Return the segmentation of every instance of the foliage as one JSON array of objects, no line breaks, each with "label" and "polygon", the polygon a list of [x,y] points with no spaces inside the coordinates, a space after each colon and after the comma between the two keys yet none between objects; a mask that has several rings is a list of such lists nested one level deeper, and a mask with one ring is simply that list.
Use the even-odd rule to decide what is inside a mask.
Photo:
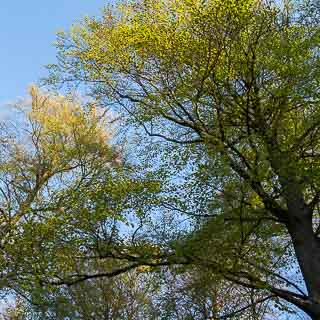
[{"label": "foliage", "polygon": [[[320,314],[320,296],[319,183],[319,25],[320,9],[317,1],[197,0],[142,0],[120,4],[117,8],[105,8],[101,18],[87,18],[67,33],[60,33],[57,42],[59,63],[50,67],[49,83],[87,83],[92,95],[101,105],[112,106],[122,115],[127,126],[142,128],[150,139],[141,140],[136,149],[146,147],[144,156],[135,151],[143,165],[137,166],[113,165],[116,157],[108,144],[99,149],[105,137],[97,123],[90,127],[83,117],[96,117],[75,107],[69,118],[70,127],[60,126],[60,120],[65,118],[63,106],[57,113],[45,108],[45,117],[38,111],[29,118],[41,128],[41,137],[29,159],[44,159],[49,169],[38,171],[17,151],[13,163],[23,158],[23,172],[32,183],[25,193],[26,183],[15,171],[18,167],[5,160],[5,167],[13,168],[14,183],[8,183],[23,192],[14,208],[13,221],[20,221],[20,216],[38,209],[35,202],[41,194],[41,204],[54,203],[56,210],[49,209],[44,218],[39,215],[26,224],[14,245],[23,248],[35,246],[35,239],[45,239],[43,250],[50,253],[49,261],[39,254],[39,245],[32,253],[39,257],[37,274],[45,283],[74,285],[94,277],[111,277],[138,268],[156,272],[170,266],[176,274],[198,270],[199,275],[208,271],[219,279],[256,293],[252,305],[271,299],[282,308],[281,301],[289,302],[316,320]],[[64,177],[50,186],[54,191],[38,193],[49,181],[46,175],[53,172]],[[83,167],[84,160],[86,174],[79,179],[72,176],[70,169],[78,173]],[[301,272],[297,277],[288,270],[298,264]],[[74,135],[74,116],[81,130]],[[97,261],[104,271],[95,274]],[[224,309],[214,317],[224,317]],[[127,224],[127,228],[118,228],[119,223]],[[29,256],[24,251],[19,257]],[[88,139],[84,132],[94,136]]]},{"label": "foliage", "polygon": [[[28,103],[20,104],[22,119],[19,129],[7,127],[3,132],[2,152],[0,164],[1,246],[1,289],[4,293],[9,289],[29,299],[35,305],[46,304],[45,294],[53,295],[59,291],[57,284],[68,276],[72,282],[72,273],[84,273],[89,270],[95,255],[103,255],[103,249],[109,241],[120,247],[124,238],[120,235],[126,227],[130,231],[130,221],[137,213],[132,211],[137,205],[141,210],[152,203],[152,194],[157,192],[158,186],[157,181],[139,177],[130,166],[126,166],[121,159],[119,153],[110,141],[111,137],[106,127],[106,115],[91,104],[81,105],[79,100],[41,92],[35,86],[30,89],[31,96],[30,109]],[[111,264],[107,261],[102,265],[112,271]],[[90,262],[84,261],[84,257],[88,257]]]}]

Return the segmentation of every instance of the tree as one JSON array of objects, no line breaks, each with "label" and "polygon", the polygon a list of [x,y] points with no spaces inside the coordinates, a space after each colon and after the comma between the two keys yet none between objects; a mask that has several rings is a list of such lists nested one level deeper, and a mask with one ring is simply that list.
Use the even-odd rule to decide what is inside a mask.
[{"label": "tree", "polygon": [[[198,233],[193,232],[187,241],[193,250],[177,249],[186,262],[206,266],[233,282],[246,287],[268,291],[273,297],[282,299],[298,307],[314,319],[320,319],[320,250],[318,209],[320,192],[319,179],[319,34],[319,6],[317,1],[306,1],[209,0],[153,1],[143,0],[119,5],[117,9],[107,8],[100,19],[88,18],[71,29],[69,34],[60,33],[57,44],[59,63],[51,66],[51,82],[84,82],[90,85],[92,94],[103,103],[120,107],[129,121],[142,127],[149,136],[166,140],[168,149],[172,143],[179,149],[176,159],[195,158],[201,169],[220,168],[206,173],[216,185],[209,185],[211,204],[205,206],[202,222]],[[300,269],[306,288],[299,288],[299,283],[289,279],[288,271],[283,274],[281,267],[268,268],[257,252],[267,252],[273,259],[291,249]],[[220,255],[230,262],[224,265],[217,259],[206,261],[207,252],[216,252],[221,245]],[[231,244],[245,242],[252,249],[256,239],[255,249],[249,254],[238,254],[241,246]],[[205,240],[207,250],[196,250],[197,239]],[[284,265],[287,269],[293,263],[287,254]],[[174,208],[187,212],[187,202]],[[285,239],[289,249],[285,251]],[[212,236],[215,231],[218,238]]]},{"label": "tree", "polygon": [[[23,116],[18,126],[14,128],[6,127],[2,129],[0,170],[1,214],[1,289],[16,289],[19,283],[23,289],[31,277],[40,277],[42,268],[50,274],[47,254],[53,254],[52,247],[43,245],[42,237],[47,236],[49,242],[54,240],[62,230],[57,228],[63,219],[63,208],[54,204],[52,199],[62,199],[59,195],[72,192],[73,188],[82,186],[96,174],[102,166],[110,166],[115,159],[111,147],[107,144],[108,136],[102,125],[103,120],[96,115],[93,108],[86,111],[80,109],[80,105],[60,96],[51,96],[47,94],[41,94],[36,87],[32,87],[30,91],[32,98],[30,109],[21,105]],[[67,260],[68,246],[66,242],[61,248]],[[59,260],[63,256],[57,252],[53,256]],[[41,263],[36,265],[42,259]]]},{"label": "tree", "polygon": [[269,307],[268,299],[262,295],[257,300],[257,295],[252,289],[244,289],[236,285],[215,278],[214,274],[205,274],[198,270],[194,270],[178,274],[174,272],[165,271],[161,278],[158,273],[142,272],[138,270],[109,279],[102,277],[93,280],[85,281],[69,287],[62,287],[52,295],[45,291],[47,304],[35,305],[25,299],[17,301],[16,305],[7,309],[3,316],[9,318],[19,314],[21,319],[29,320],[44,319],[74,319],[93,320],[98,318],[107,320],[118,319],[177,319],[181,320],[198,319],[219,319],[223,313],[222,319],[234,318],[241,319],[261,320],[267,315],[277,316],[276,311]]},{"label": "tree", "polygon": [[12,306],[12,305],[5,308],[4,309],[0,316],[1,316],[0,320],[21,320],[25,319],[26,314],[24,306],[22,300],[17,300],[14,306]]},{"label": "tree", "polygon": [[54,293],[45,292],[46,297],[43,297],[47,303],[37,306],[25,300],[23,306],[25,320],[46,319],[46,320],[55,319],[61,320],[66,319],[73,319],[90,320],[99,319],[103,320],[122,319],[128,319],[132,320],[144,318],[149,319],[156,319],[156,310],[152,308],[153,304],[151,300],[151,292],[155,287],[151,280],[152,276],[145,276],[136,272],[132,272],[113,279],[103,278],[82,282],[68,288],[62,287]]},{"label": "tree", "polygon": [[[159,246],[163,240],[151,244],[146,235],[138,232],[142,225],[162,231],[162,227],[153,228],[148,222],[147,211],[157,207],[162,196],[159,192],[159,182],[125,160],[111,143],[111,137],[106,127],[106,114],[92,103],[85,104],[75,97],[68,97],[42,92],[37,87],[30,87],[31,100],[18,104],[21,120],[16,127],[4,126],[1,136],[2,148],[0,173],[1,181],[2,233],[1,254],[2,294],[11,293],[17,297],[16,304],[6,309],[1,315],[6,319],[65,319],[69,318],[90,319],[115,319],[119,318],[134,319],[156,319],[160,316],[169,319],[200,319],[223,312],[230,313],[230,306],[241,308],[237,314],[253,314],[249,308],[252,298],[248,291],[232,287],[226,290],[226,284],[207,275],[187,269],[180,276],[178,270],[168,268],[177,258],[167,250],[161,250]],[[149,273],[162,265],[168,269],[156,270],[161,273]]]},{"label": "tree", "polygon": [[[136,176],[128,165],[125,170],[119,153],[111,143],[111,135],[106,122],[106,114],[89,101],[85,103],[76,97],[65,97],[44,92],[35,87],[30,87],[31,100],[18,104],[20,121],[17,126],[3,125],[1,135],[0,180],[0,225],[1,238],[0,251],[1,293],[5,294],[13,292],[43,310],[52,303],[56,303],[55,298],[60,290],[55,284],[67,277],[72,281],[72,272],[83,273],[91,267],[97,268],[93,262],[95,254],[98,255],[100,246],[107,246],[107,241],[121,246],[119,229],[128,227],[130,211],[138,205],[142,210],[148,203],[144,198],[157,190],[157,182]],[[115,270],[106,258],[101,264],[113,274],[121,273],[122,261],[114,262]],[[88,257],[88,261],[83,258]]]}]

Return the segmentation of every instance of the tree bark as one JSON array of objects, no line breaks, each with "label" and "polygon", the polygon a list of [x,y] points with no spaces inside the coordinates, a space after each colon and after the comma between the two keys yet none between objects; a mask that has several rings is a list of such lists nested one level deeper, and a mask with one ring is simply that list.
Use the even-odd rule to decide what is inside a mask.
[{"label": "tree bark", "polygon": [[305,204],[301,197],[300,199],[288,203],[289,215],[287,225],[288,231],[291,237],[298,263],[305,282],[309,297],[308,313],[312,319],[320,320],[320,240],[314,233],[312,223],[312,210],[305,205]]}]

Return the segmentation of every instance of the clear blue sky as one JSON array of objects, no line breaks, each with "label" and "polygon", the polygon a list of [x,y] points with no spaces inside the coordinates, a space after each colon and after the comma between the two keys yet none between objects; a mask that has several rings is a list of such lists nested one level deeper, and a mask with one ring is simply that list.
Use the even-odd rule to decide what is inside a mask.
[{"label": "clear blue sky", "polygon": [[81,19],[84,15],[95,15],[99,13],[99,9],[106,5],[108,0],[30,0],[26,1],[22,0],[11,0],[7,1],[1,1],[0,8],[0,38],[1,42],[0,57],[0,109],[4,103],[12,101],[18,96],[24,96],[28,85],[37,81],[39,77],[45,74],[44,65],[55,61],[55,49],[52,44],[55,40],[55,33],[60,29],[66,29],[74,22]]}]

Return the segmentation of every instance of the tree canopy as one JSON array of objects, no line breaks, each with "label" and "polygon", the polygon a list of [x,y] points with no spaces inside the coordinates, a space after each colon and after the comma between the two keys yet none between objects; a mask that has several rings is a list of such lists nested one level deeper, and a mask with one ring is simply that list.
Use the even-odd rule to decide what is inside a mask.
[{"label": "tree canopy", "polygon": [[[61,286],[73,287],[118,278],[120,285],[132,277],[146,285],[151,276],[154,295],[135,295],[136,302],[142,297],[148,306],[156,306],[167,319],[223,319],[232,317],[256,319],[279,308],[295,312],[298,308],[314,319],[320,319],[320,243],[319,204],[320,196],[319,159],[320,5],[314,0],[271,1],[257,0],[138,0],[103,9],[101,17],[86,18],[67,33],[59,33],[57,43],[58,63],[49,66],[50,74],[45,83],[52,85],[82,85],[95,103],[81,103],[66,97],[43,93],[34,87],[31,91],[32,107],[28,114],[30,139],[22,145],[16,142],[8,147],[9,136],[3,138],[4,154],[2,176],[3,217],[8,219],[3,228],[5,278],[24,294],[40,305],[61,294]],[[121,135],[112,137],[104,121],[110,111],[121,120],[115,129]],[[77,296],[75,289],[67,294],[71,304]],[[37,290],[30,292],[30,283],[38,283]],[[172,279],[172,286],[166,286],[167,279]],[[117,151],[116,144],[122,146],[122,151]],[[160,316],[148,313],[149,318]]]}]

